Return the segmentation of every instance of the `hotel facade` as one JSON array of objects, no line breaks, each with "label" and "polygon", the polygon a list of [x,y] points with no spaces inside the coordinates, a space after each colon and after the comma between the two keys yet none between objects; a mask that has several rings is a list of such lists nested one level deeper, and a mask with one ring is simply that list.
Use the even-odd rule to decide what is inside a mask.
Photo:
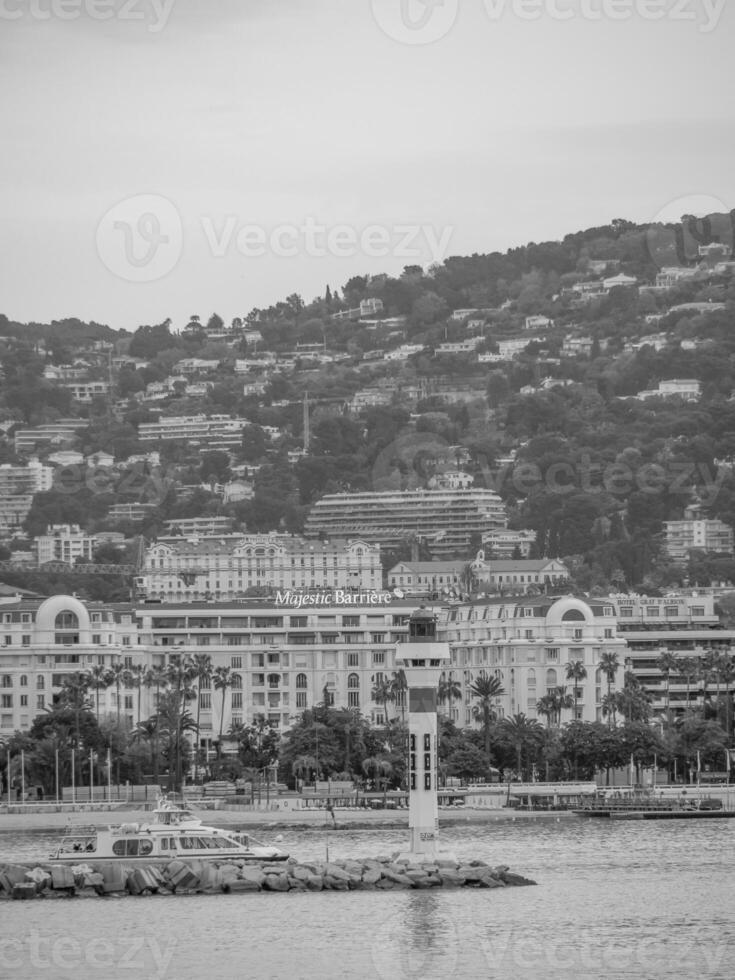
[{"label": "hotel facade", "polygon": [[[224,693],[203,687],[198,693],[202,740],[211,739],[235,724],[247,724],[261,716],[286,731],[305,709],[326,700],[335,706],[358,710],[376,725],[397,714],[397,706],[376,703],[371,695],[376,684],[393,677],[410,616],[420,603],[377,590],[328,589],[317,592],[284,589],[271,600],[156,602],[102,606],[64,595],[41,600],[11,598],[0,600],[0,736],[29,728],[35,716],[47,708],[67,677],[95,666],[162,667],[185,655],[208,654],[213,667],[229,667],[233,683]],[[570,685],[564,674],[569,661],[583,661],[588,676],[577,684],[577,717],[588,722],[599,718],[606,685],[600,681],[598,666],[602,652],[615,651],[624,662],[626,641],[618,634],[614,606],[607,600],[584,600],[569,596],[560,598],[541,597],[434,605],[439,627],[438,640],[450,643],[451,661],[445,675],[459,682],[461,697],[440,709],[461,727],[475,727],[471,686],[483,672],[497,677],[505,689],[496,706],[499,717],[522,712],[534,719],[538,699],[556,686]],[[100,714],[118,712],[129,727],[142,719],[154,711],[154,691],[124,685],[100,690]]]}]

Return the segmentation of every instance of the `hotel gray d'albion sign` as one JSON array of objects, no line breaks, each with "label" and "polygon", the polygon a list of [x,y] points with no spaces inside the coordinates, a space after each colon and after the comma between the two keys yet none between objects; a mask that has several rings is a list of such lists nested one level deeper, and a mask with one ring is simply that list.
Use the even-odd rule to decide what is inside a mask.
[{"label": "hotel gray d'albion sign", "polygon": [[291,590],[277,591],[275,601],[276,605],[296,608],[330,606],[378,606],[390,604],[393,597],[391,593],[374,590],[353,592],[341,589],[327,591],[307,592]]}]

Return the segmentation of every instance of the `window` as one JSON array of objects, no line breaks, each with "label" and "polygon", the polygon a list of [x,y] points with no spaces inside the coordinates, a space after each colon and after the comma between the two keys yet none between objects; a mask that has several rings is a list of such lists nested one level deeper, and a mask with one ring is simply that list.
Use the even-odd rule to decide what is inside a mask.
[{"label": "window", "polygon": [[360,617],[353,615],[344,615],[342,618],[342,623],[343,627],[360,627]]},{"label": "window", "polygon": [[302,673],[296,675],[296,689],[307,689],[307,676]]},{"label": "window", "polygon": [[253,687],[263,687],[265,683],[265,675],[261,673],[257,673],[253,675],[252,683]]},{"label": "window", "polygon": [[265,666],[264,654],[260,653],[252,654],[251,661],[252,667],[257,668],[261,668]]},{"label": "window", "polygon": [[297,691],[296,696],[296,708],[305,709],[307,706],[307,693],[303,691]]},{"label": "window", "polygon": [[2,688],[8,688],[12,687],[12,677],[6,674],[2,675],[1,684]]},{"label": "window", "polygon": [[703,617],[705,614],[705,610],[703,606],[691,606],[691,615],[694,617]]},{"label": "window", "polygon": [[200,695],[200,709],[207,710],[211,709],[212,703],[212,697],[211,692],[201,692]]},{"label": "window", "polygon": [[372,655],[372,661],[373,665],[385,665],[385,651],[374,651]]},{"label": "window", "polygon": [[349,708],[360,708],[360,696],[359,691],[348,691],[348,697],[347,702]]},{"label": "window", "polygon": [[619,614],[620,618],[632,618],[633,614],[632,608],[626,607],[620,607]]},{"label": "window", "polygon": [[546,648],[545,652],[546,662],[555,662],[559,661],[559,648]]},{"label": "window", "polygon": [[292,628],[300,628],[307,627],[308,623],[308,616],[291,616],[289,620],[289,626]]},{"label": "window", "polygon": [[39,675],[36,680],[36,686],[38,690],[43,690],[45,687],[45,678],[43,675]]},{"label": "window", "polygon": [[45,707],[45,695],[41,694],[37,695],[36,702],[36,706],[38,710],[43,710]]},{"label": "window", "polygon": [[280,674],[268,674],[268,687],[272,689],[280,687]]},{"label": "window", "polygon": [[27,675],[21,675],[20,678],[20,686],[23,687],[27,687],[28,685],[28,679]]},{"label": "window", "polygon": [[100,645],[101,641],[101,635],[99,634],[92,634],[92,643],[96,645]]},{"label": "window", "polygon": [[347,667],[359,667],[359,653],[348,652],[347,657]]},{"label": "window", "polygon": [[242,656],[232,656],[230,665],[234,669],[242,669]]},{"label": "window", "polygon": [[241,691],[234,691],[232,694],[232,709],[242,709],[243,705],[243,695]]},{"label": "window", "polygon": [[239,674],[231,674],[231,686],[233,690],[241,690],[243,685],[242,682],[242,676]]},{"label": "window", "polygon": [[12,694],[3,694],[1,697],[1,706],[4,708],[13,708],[13,698]]},{"label": "window", "polygon": [[22,638],[22,646],[25,647],[30,647],[31,643],[31,636],[29,635],[23,635]]},{"label": "window", "polygon": [[353,673],[348,676],[347,686],[348,690],[352,690],[359,689],[360,683],[359,675]]}]

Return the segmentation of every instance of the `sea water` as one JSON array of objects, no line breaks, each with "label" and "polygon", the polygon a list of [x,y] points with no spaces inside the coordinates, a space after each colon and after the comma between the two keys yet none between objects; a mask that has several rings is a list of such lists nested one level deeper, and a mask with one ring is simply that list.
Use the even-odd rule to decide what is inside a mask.
[{"label": "sea water", "polygon": [[[441,843],[463,859],[481,858],[537,880],[537,888],[250,894],[57,900],[0,903],[0,977],[35,978],[213,980],[228,978],[360,978],[387,980],[473,978],[645,978],[643,980],[735,977],[735,820],[622,822],[565,817],[448,827]],[[284,831],[283,847],[299,859],[374,857],[405,847],[406,830]],[[47,856],[57,835],[0,832],[0,860]]]}]

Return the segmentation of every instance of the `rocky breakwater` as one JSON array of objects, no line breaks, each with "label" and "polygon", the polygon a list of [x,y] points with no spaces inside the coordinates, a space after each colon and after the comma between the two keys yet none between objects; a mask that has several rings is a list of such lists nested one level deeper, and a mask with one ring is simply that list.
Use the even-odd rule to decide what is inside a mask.
[{"label": "rocky breakwater", "polygon": [[302,892],[455,888],[501,888],[534,885],[534,881],[513,873],[505,865],[493,866],[478,860],[463,863],[447,860],[417,864],[395,855],[372,859],[313,862],[248,863],[232,862],[172,861],[165,865],[130,866],[122,862],[91,863],[72,867],[46,864],[34,866],[17,864],[0,866],[0,893],[4,899],[22,900],[79,896],[170,895],[254,892]]}]

